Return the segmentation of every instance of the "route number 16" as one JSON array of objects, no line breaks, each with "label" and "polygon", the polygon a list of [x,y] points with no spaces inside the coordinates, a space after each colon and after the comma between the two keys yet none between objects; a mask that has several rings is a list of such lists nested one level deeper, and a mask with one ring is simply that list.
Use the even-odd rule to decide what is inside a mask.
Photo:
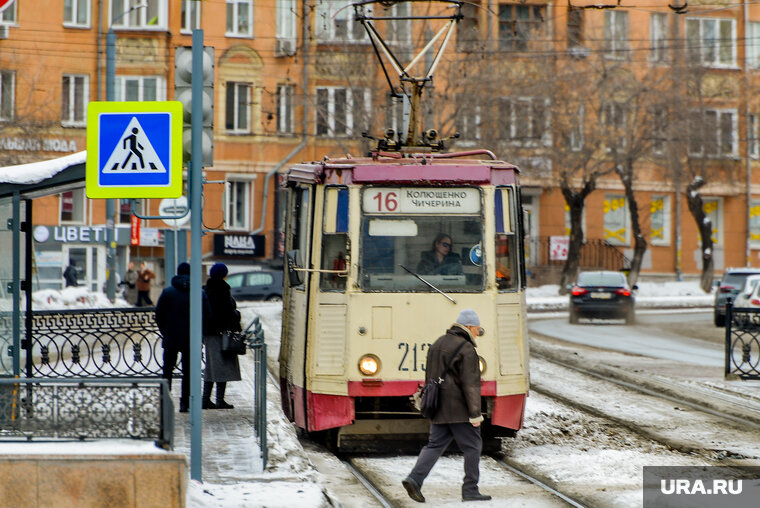
[{"label": "route number 16", "polygon": [[393,191],[382,193],[384,192],[377,192],[371,199],[377,202],[377,212],[393,212],[397,210],[398,206],[398,197],[397,193]]}]

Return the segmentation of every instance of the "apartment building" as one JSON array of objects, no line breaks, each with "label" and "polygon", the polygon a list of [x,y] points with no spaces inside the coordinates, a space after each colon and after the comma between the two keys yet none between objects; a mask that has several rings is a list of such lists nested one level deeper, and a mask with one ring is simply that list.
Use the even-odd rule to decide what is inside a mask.
[{"label": "apartment building", "polygon": [[[689,208],[689,185],[699,175],[707,182],[698,188],[704,214],[711,219],[714,269],[747,264],[760,266],[760,187],[754,170],[758,162],[758,104],[753,98],[760,58],[760,6],[699,4],[681,8],[661,0],[642,6],[625,1],[604,6],[590,2],[480,2],[463,5],[463,17],[425,94],[424,126],[438,128],[444,137],[461,134],[448,144],[453,150],[482,146],[522,168],[530,264],[539,265],[545,238],[568,235],[571,215],[562,187],[581,190],[588,174],[595,173],[594,189],[585,197],[582,220],[585,239],[604,239],[631,257],[636,237],[628,208],[634,195],[642,234],[648,243],[641,272],[697,274],[701,268],[700,232]],[[106,98],[105,35],[111,29],[116,36],[115,100],[170,100],[174,98],[174,52],[178,46],[190,46],[192,29],[203,28],[205,45],[214,47],[214,160],[204,171],[204,262],[255,263],[281,256],[278,222],[277,172],[298,161],[321,159],[324,155],[364,154],[375,145],[361,133],[379,136],[388,126],[403,132],[403,103],[392,96],[369,39],[347,1],[328,0],[16,0],[0,14],[0,165],[45,160],[85,149],[87,102]],[[34,225],[46,230],[34,244],[40,287],[59,287],[69,259],[80,261],[83,279],[95,289],[105,281],[105,247],[98,233],[106,222],[104,202],[86,199],[83,188],[35,200]],[[130,203],[117,205],[117,271],[123,272],[128,260],[144,260],[161,271],[164,230],[188,227],[145,219],[143,245],[129,245]],[[440,28],[442,21],[378,21],[379,29],[401,60],[408,61]],[[451,8],[445,4],[416,2],[372,6],[363,12],[382,16],[433,15]],[[631,166],[633,194],[628,195],[616,167]],[[141,200],[140,213],[156,215],[160,200]],[[417,65],[428,66],[435,55],[429,51]],[[254,247],[225,252],[226,244]]]}]

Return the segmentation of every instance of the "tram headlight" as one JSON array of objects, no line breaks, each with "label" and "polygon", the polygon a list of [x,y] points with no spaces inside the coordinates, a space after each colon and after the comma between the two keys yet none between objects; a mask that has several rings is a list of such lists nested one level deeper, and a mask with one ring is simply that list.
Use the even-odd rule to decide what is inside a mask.
[{"label": "tram headlight", "polygon": [[478,357],[479,361],[479,367],[480,373],[481,375],[485,373],[487,366],[486,362],[483,357],[480,356]]},{"label": "tram headlight", "polygon": [[379,371],[380,367],[380,360],[376,356],[371,354],[368,354],[361,357],[358,366],[361,373],[366,376],[372,376],[376,375]]}]

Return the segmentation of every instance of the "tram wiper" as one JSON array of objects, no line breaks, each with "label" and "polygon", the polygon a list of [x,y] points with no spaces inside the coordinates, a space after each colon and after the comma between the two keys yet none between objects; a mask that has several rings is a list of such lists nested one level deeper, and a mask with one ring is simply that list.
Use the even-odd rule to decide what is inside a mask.
[{"label": "tram wiper", "polygon": [[406,267],[402,264],[398,265],[409,273],[413,275],[418,279],[455,304],[457,304],[455,300],[428,281],[423,278],[418,274],[412,271]]}]

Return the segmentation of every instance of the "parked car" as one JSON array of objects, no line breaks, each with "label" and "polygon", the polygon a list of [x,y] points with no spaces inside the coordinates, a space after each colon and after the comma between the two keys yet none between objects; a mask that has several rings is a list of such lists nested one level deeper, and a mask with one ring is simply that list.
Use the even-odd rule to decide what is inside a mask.
[{"label": "parked car", "polygon": [[744,284],[747,277],[751,275],[760,275],[760,269],[754,268],[730,268],[725,270],[722,278],[718,286],[715,294],[714,313],[714,324],[718,327],[725,327],[725,322],[726,302],[730,297],[734,302],[737,295]]},{"label": "parked car", "polygon": [[580,273],[576,283],[571,289],[569,305],[569,322],[575,325],[580,317],[619,318],[625,319],[626,324],[632,324],[635,319],[635,300],[632,290],[638,289],[636,285],[630,288],[623,273],[612,271],[590,271]]},{"label": "parked car", "polygon": [[747,276],[741,289],[735,296],[735,298],[732,302],[734,307],[740,307],[742,308],[755,306],[760,308],[760,302],[754,297],[757,302],[757,306],[752,303],[753,293],[755,289],[760,281],[760,275],[750,275]]},{"label": "parked car", "polygon": [[270,270],[257,270],[230,274],[227,276],[226,281],[230,285],[232,296],[237,300],[257,300],[278,301],[282,301],[283,279],[283,275],[282,271]]}]

